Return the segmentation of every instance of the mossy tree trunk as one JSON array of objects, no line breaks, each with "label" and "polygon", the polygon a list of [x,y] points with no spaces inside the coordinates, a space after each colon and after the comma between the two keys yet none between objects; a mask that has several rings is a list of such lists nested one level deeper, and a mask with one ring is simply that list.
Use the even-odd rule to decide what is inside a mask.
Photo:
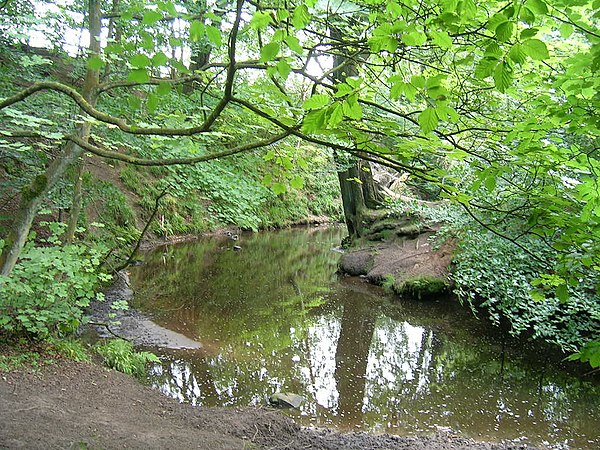
[{"label": "mossy tree trunk", "polygon": [[[70,165],[82,155],[83,149],[70,141],[64,145],[59,156],[50,163],[44,175],[39,175],[27,186],[22,190],[20,207],[7,238],[4,249],[0,257],[0,275],[9,276],[17,262],[25,243],[35,217],[47,194],[64,175]],[[90,36],[89,57],[98,56],[100,52],[101,13],[99,0],[89,0],[89,26]],[[97,89],[99,82],[99,70],[87,68],[82,94],[90,103],[95,104],[97,96]],[[77,135],[84,140],[89,139],[90,124],[86,122],[77,129]]]},{"label": "mossy tree trunk", "polygon": [[[345,220],[351,240],[360,237],[363,231],[363,219],[366,211],[381,206],[383,197],[373,178],[369,162],[350,156],[345,156],[335,153],[334,158],[337,166]],[[350,58],[343,47],[334,57],[333,66],[340,68],[333,71],[334,82],[343,83],[348,77],[358,76],[357,57]],[[330,36],[335,40],[343,42],[345,37],[340,29],[330,24]]]}]

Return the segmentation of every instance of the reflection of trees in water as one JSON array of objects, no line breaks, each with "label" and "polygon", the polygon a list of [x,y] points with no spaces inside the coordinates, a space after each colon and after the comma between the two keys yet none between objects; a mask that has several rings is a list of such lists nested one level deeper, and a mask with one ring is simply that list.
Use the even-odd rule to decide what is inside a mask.
[{"label": "reflection of trees in water", "polygon": [[305,301],[310,308],[312,298],[325,291],[333,281],[338,255],[330,250],[341,240],[341,230],[335,228],[309,232],[302,230],[286,230],[276,233],[245,235],[241,236],[242,252],[235,252],[227,248],[227,240],[208,239],[189,244],[167,247],[169,254],[164,265],[158,252],[147,255],[145,265],[133,268],[131,277],[136,291],[136,302],[142,309],[149,310],[158,315],[158,321],[165,326],[197,339],[206,340],[218,339],[223,343],[239,337],[239,330],[253,330],[263,327],[265,335],[280,322],[289,322],[290,317],[298,315],[297,306]]},{"label": "reflection of trees in water", "polygon": [[[263,236],[249,237],[241,254],[221,249],[214,242],[194,248],[168,249],[174,253],[182,251],[182,259],[167,257],[140,267],[148,281],[145,294],[147,301],[188,332],[200,334],[205,349],[192,357],[176,354],[167,357],[161,374],[154,379],[168,393],[182,400],[204,405],[254,405],[264,403],[269,394],[281,390],[293,391],[309,398],[301,413],[325,425],[383,430],[419,431],[437,425],[491,438],[514,438],[521,434],[556,440],[570,439],[577,434],[597,437],[593,417],[599,415],[598,389],[549,370],[543,377],[535,362],[507,355],[503,371],[499,347],[489,344],[483,334],[464,331],[467,317],[454,313],[448,304],[403,303],[393,309],[380,303],[381,292],[353,279],[340,280],[331,292],[323,294],[323,286],[329,286],[337,257],[329,251],[330,244],[320,245],[292,232]],[[319,297],[327,297],[326,305],[317,306]]]},{"label": "reflection of trees in water", "polygon": [[211,369],[206,360],[203,356],[195,355],[193,358],[179,359],[170,357],[160,366],[153,367],[153,385],[169,396],[176,398],[181,401],[195,405],[217,406],[222,403],[220,397],[216,389],[215,382],[212,376]]},{"label": "reflection of trees in water", "polygon": [[341,327],[335,355],[336,368],[335,374],[338,396],[337,414],[339,423],[346,427],[361,424],[367,376],[367,368],[370,349],[375,329],[375,325],[378,312],[374,305],[361,295],[348,295],[342,300],[343,312],[341,320]]}]

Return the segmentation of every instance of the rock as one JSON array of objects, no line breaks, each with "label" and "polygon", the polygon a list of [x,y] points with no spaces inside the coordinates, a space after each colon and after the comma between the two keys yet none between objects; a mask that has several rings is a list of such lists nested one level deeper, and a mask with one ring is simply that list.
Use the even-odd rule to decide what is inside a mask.
[{"label": "rock", "polygon": [[269,401],[271,405],[280,407],[289,408],[299,408],[303,401],[304,401],[304,397],[293,393],[276,393],[270,396]]},{"label": "rock", "polygon": [[374,255],[368,251],[359,251],[357,252],[352,252],[343,254],[339,263],[339,268],[341,272],[352,276],[366,275],[371,269],[374,263]]}]

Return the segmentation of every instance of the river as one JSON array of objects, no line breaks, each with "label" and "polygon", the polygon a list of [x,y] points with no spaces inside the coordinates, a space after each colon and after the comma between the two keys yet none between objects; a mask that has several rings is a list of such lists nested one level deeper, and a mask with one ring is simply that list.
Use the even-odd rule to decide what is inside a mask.
[{"label": "river", "polygon": [[408,435],[450,430],[480,440],[516,439],[551,448],[600,448],[600,383],[574,375],[560,367],[559,359],[531,344],[507,338],[452,299],[444,297],[428,303],[397,299],[358,278],[340,277],[335,272],[340,253],[335,250],[345,232],[339,227],[321,227],[240,235],[236,241],[225,235],[161,248],[144,254],[144,265],[131,268],[130,276],[135,295],[135,307],[151,315],[157,323],[203,343],[200,350],[156,350],[163,363],[152,368],[149,383],[171,397],[200,406],[265,406],[271,393],[293,392],[306,398],[300,409],[286,411],[303,425]]}]

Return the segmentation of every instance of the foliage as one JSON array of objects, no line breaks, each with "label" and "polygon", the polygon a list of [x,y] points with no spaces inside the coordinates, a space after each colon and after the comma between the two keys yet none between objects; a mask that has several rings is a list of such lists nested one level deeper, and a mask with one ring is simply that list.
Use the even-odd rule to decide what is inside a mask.
[{"label": "foliage", "polygon": [[[537,297],[573,303],[577,311],[598,286],[600,269],[599,120],[600,55],[597,0],[529,0],[517,3],[432,0],[417,3],[392,1],[321,2],[312,0],[220,2],[216,10],[188,2],[120,2],[110,11],[106,2],[66,2],[59,8],[50,7],[38,20],[32,2],[12,2],[0,17],[2,60],[20,64],[24,80],[2,82],[0,158],[10,161],[7,192],[24,194],[22,210],[35,214],[44,200],[57,205],[66,199],[57,190],[60,184],[71,192],[67,167],[81,158],[84,149],[100,157],[159,168],[150,171],[172,190],[161,214],[165,234],[228,223],[250,230],[287,222],[316,209],[332,211],[331,202],[321,195],[299,194],[322,165],[330,176],[331,157],[326,164],[310,163],[334,152],[338,161],[361,157],[409,175],[419,189],[456,203],[478,224],[517,247],[502,254],[508,255],[543,241],[547,245],[551,264],[522,270],[535,272]],[[63,38],[80,27],[80,17],[87,17],[90,36],[108,36],[107,40],[90,39],[89,49],[76,48]],[[31,39],[31,29],[43,35],[51,50],[35,55],[19,55],[20,42]],[[25,239],[12,239],[0,258],[3,273],[10,273]],[[67,63],[84,74],[84,85],[64,76]],[[31,225],[22,213],[12,228],[25,236]],[[123,198],[108,206],[124,224]],[[312,187],[330,193],[332,175],[322,185],[313,177]],[[577,280],[591,280],[581,291]],[[109,12],[112,20],[101,22],[100,17]],[[82,55],[74,61],[66,52]]]},{"label": "foliage", "polygon": [[69,337],[61,339],[51,339],[49,342],[54,350],[60,355],[71,360],[79,362],[86,361],[90,361],[90,355],[87,348],[80,340]]},{"label": "foliage", "polygon": [[34,369],[38,368],[42,363],[40,360],[40,354],[33,351],[27,352],[21,352],[17,354],[13,355],[0,355],[0,373],[5,372],[10,372],[18,369],[24,367],[30,367]]},{"label": "foliage", "polygon": [[584,363],[589,362],[592,368],[596,368],[600,367],[600,342],[596,341],[592,341],[585,344],[580,350],[580,351],[570,356],[568,359],[574,361],[578,360]]},{"label": "foliage", "polygon": [[[102,300],[102,295],[95,290],[98,284],[111,278],[99,270],[102,254],[102,248],[89,248],[81,244],[61,245],[57,234],[53,234],[47,241],[45,246],[37,246],[31,241],[27,244],[19,262],[10,277],[0,277],[0,330],[14,334],[22,334],[36,338],[45,338],[75,331],[83,320],[83,310],[95,299]],[[50,223],[49,227],[58,233],[65,230],[60,224]]]},{"label": "foliage", "polygon": [[459,250],[454,259],[453,279],[456,285],[455,291],[461,301],[486,311],[493,323],[499,326],[504,319],[508,320],[510,333],[515,335],[529,333],[536,337],[558,344],[566,351],[573,351],[600,334],[600,297],[591,287],[595,284],[594,280],[582,281],[576,286],[568,286],[568,300],[561,300],[553,290],[548,291],[541,299],[534,301],[533,296],[537,289],[536,282],[547,270],[546,262],[553,262],[551,251],[540,240],[530,239],[521,241],[525,248],[520,248],[497,236],[480,230],[467,232],[459,246]]},{"label": "foliage", "polygon": [[120,339],[114,339],[100,343],[96,345],[96,350],[99,355],[103,357],[105,364],[109,367],[129,375],[133,375],[141,379],[145,374],[147,363],[160,363],[160,359],[151,352],[135,352],[133,346],[130,342]]}]

